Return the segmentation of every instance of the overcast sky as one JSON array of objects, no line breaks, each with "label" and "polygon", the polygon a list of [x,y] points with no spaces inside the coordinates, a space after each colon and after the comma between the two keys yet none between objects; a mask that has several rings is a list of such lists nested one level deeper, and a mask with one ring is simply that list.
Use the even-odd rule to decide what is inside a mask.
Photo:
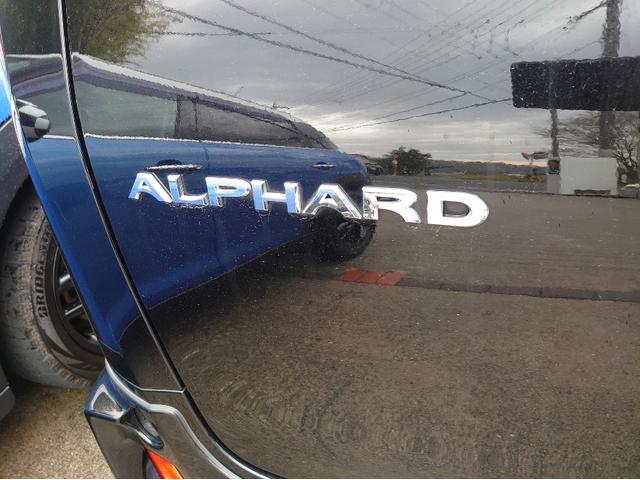
[{"label": "overcast sky", "polygon": [[[183,18],[167,27],[170,32],[204,35],[161,35],[151,42],[143,57],[131,59],[132,68],[205,88],[225,91],[256,102],[277,106],[323,131],[345,152],[381,155],[402,144],[433,153],[434,158],[493,161],[521,162],[520,152],[549,149],[550,140],[534,133],[549,124],[549,111],[514,109],[509,101],[456,110],[471,105],[510,98],[511,94],[509,67],[515,61],[599,57],[603,48],[600,42],[606,9],[599,8],[576,23],[569,20],[601,3],[597,0],[278,0],[171,0],[162,3],[199,18]],[[622,29],[620,55],[640,56],[640,2],[627,0],[622,5]],[[232,34],[234,29],[252,33],[253,37]],[[564,117],[575,112],[561,112]]]}]

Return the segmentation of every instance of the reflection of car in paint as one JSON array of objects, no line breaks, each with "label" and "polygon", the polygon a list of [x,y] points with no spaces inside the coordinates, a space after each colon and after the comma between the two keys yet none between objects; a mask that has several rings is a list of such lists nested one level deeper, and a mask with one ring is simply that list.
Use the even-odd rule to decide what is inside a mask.
[{"label": "reflection of car in paint", "polygon": [[[216,92],[211,92],[137,72],[77,54],[73,59],[77,94],[85,100],[79,112],[85,130],[87,147],[95,152],[96,171],[112,171],[114,162],[122,157],[122,151],[139,151],[134,159],[130,159],[118,169],[117,176],[122,177],[124,169],[131,172],[130,179],[134,178],[136,171],[161,162],[165,173],[171,173],[170,164],[198,163],[203,153],[207,161],[199,164],[201,168],[188,174],[187,185],[197,185],[207,175],[244,178],[249,171],[252,177],[264,179],[276,190],[291,178],[300,181],[303,195],[310,196],[320,183],[338,183],[357,200],[361,201],[361,188],[368,180],[366,171],[354,157],[337,151],[332,143],[322,133],[305,123],[276,111]],[[371,239],[372,227],[337,218],[308,222],[288,216],[282,209],[274,208],[265,223],[263,215],[248,208],[246,202],[239,202],[216,214],[218,225],[222,222],[244,240],[221,246],[216,253],[223,269],[242,263],[299,237],[306,230],[323,238],[330,237],[336,249],[323,249],[322,255],[333,259],[359,255]],[[110,208],[114,228],[127,228],[126,199],[110,184],[105,183],[103,193],[105,197],[113,196],[115,203]],[[180,150],[184,151],[185,141],[192,142],[187,155],[178,160],[165,152],[172,140],[180,141]],[[336,217],[332,210],[326,210],[325,216]]]},{"label": "reflection of car in paint", "polygon": [[[609,197],[549,195],[502,174],[501,160],[522,162],[520,151],[578,152],[594,141],[564,136],[569,115],[547,110],[567,107],[554,102],[580,92],[612,109],[617,93],[638,88],[633,73],[618,76],[602,96],[591,92],[608,82],[577,81],[585,61],[548,76],[547,59],[598,57],[613,46],[622,55],[639,55],[637,2],[606,1],[584,15],[582,2],[421,1],[377,2],[154,0],[41,0],[0,2],[2,37],[14,66],[40,55],[37,78],[14,75],[16,94],[47,111],[53,122],[49,136],[26,145],[25,162],[105,355],[105,365],[85,404],[85,414],[116,477],[331,477],[592,476],[637,473],[637,386],[640,327],[633,319],[639,306],[638,201]],[[338,153],[314,130],[279,112],[287,110],[332,135],[342,148],[380,159],[401,145],[433,154],[436,167],[458,159],[480,161],[464,175],[422,175],[423,168],[410,168],[411,175],[377,176],[363,195],[362,212],[374,210],[367,192],[379,188],[412,201],[421,223],[408,224],[397,212],[381,212],[374,239],[363,255],[341,263],[317,262],[316,247],[330,247],[332,240],[305,234],[309,224],[277,205],[265,212],[237,196],[220,208],[159,201],[145,193],[137,200],[128,198],[135,175],[154,173],[166,187],[170,170],[184,178],[184,193],[203,194],[203,179],[224,175],[247,180],[268,179],[273,192],[285,180],[303,183],[305,201],[318,181],[339,181],[359,204],[354,185],[363,183],[366,166],[350,166],[351,157]],[[460,198],[458,193],[481,191],[492,211],[487,223],[466,230],[427,222],[432,211],[443,215],[443,203],[428,198]],[[513,109],[521,98],[508,75],[512,61],[543,58],[523,83],[525,92],[540,91],[539,111]],[[378,162],[390,173],[402,173],[405,167],[394,158]],[[551,176],[575,193],[584,187],[568,185],[572,171]],[[453,206],[445,212],[457,223],[467,212]],[[632,91],[623,100],[638,111]],[[367,236],[349,222],[356,240]],[[44,93],[38,98],[28,96],[30,86]],[[325,232],[344,230],[328,221]],[[606,52],[602,65],[614,64]]]},{"label": "reflection of car in paint", "polygon": [[366,164],[368,174],[369,173],[375,175],[379,175],[385,172],[384,171],[384,170],[382,166],[381,167],[378,163],[372,162],[370,162]]},{"label": "reflection of car in paint", "polygon": [[[60,251],[49,227],[30,178],[13,128],[13,119],[0,117],[0,142],[2,154],[2,166],[0,170],[0,181],[3,187],[0,197],[0,270],[2,274],[0,285],[0,355],[3,367],[32,381],[60,386],[86,386],[96,378],[103,366],[102,356],[98,342]],[[49,132],[50,125],[46,113],[28,101],[18,100],[15,107],[26,138],[36,150],[36,142],[57,142],[40,138]],[[11,71],[19,79],[29,61],[17,63],[10,61]],[[4,413],[2,407],[8,404],[1,398],[11,392],[0,383],[0,417]]]},{"label": "reflection of car in paint", "polygon": [[[338,183],[357,199],[367,179],[367,173],[356,159],[335,150],[335,146],[322,134],[307,124],[270,110],[183,85],[148,76],[79,55],[73,62],[79,77],[76,89],[91,100],[80,112],[88,136],[86,141],[112,171],[115,167],[121,182],[108,181],[102,186],[105,197],[113,193],[116,203],[110,206],[115,227],[129,222],[128,199],[120,191],[129,187],[136,171],[155,165],[163,168],[157,174],[162,180],[169,173],[186,172],[188,185],[196,184],[207,172],[226,177],[240,176],[248,171],[267,180],[274,189],[291,178],[300,182],[308,196],[322,183]],[[202,212],[203,225],[235,230],[238,241],[232,244],[213,246],[202,243],[203,259],[214,254],[219,265],[216,269],[204,269],[199,277],[214,275],[308,235],[312,238],[316,254],[322,259],[343,259],[359,255],[371,240],[373,225],[346,220],[328,208],[311,221],[290,217],[275,207],[268,217],[253,211],[245,202],[229,206],[218,215]],[[81,384],[94,377],[103,364],[95,335],[71,282],[63,260],[49,233],[32,245],[39,249],[52,242],[44,261],[47,284],[59,284],[55,291],[46,292],[51,322],[61,331],[65,355],[53,354],[60,364],[54,369],[38,365],[38,358],[50,351],[44,347],[42,352],[27,361],[20,358],[20,345],[11,344],[6,334],[4,359],[13,370],[32,380],[64,385]],[[68,116],[68,105],[60,101],[60,93],[64,91],[62,79],[49,74],[60,67],[60,57],[43,54],[39,56],[8,56],[8,67],[23,126],[32,154],[46,156],[52,162],[70,155],[77,148]],[[179,170],[186,164],[202,162],[202,158],[218,158],[200,165],[198,171]],[[155,219],[159,227],[175,214],[168,212]],[[125,152],[138,152],[125,166],[120,160]],[[13,318],[5,328],[14,328],[23,322],[23,318]],[[49,346],[51,342],[44,327],[39,330]],[[26,174],[15,179],[16,186],[27,181]],[[38,207],[43,231],[50,232]],[[193,281],[199,276],[189,269],[185,274]],[[155,209],[151,203],[143,200],[144,208]],[[131,171],[131,176],[121,176],[125,168]],[[16,201],[37,207],[25,199]],[[147,258],[149,266],[153,266],[154,260]]]},{"label": "reflection of car in paint", "polygon": [[378,163],[367,156],[361,154],[357,154],[353,156],[358,159],[366,168],[367,172],[372,175],[380,175],[384,173],[384,168]]}]

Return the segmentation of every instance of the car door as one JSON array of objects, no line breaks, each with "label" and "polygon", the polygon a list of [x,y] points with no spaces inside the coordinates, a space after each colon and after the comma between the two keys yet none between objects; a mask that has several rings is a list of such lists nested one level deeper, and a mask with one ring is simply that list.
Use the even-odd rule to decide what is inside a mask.
[{"label": "car door", "polygon": [[[92,173],[118,247],[144,307],[198,412],[225,448],[262,471],[279,476],[526,476],[626,475],[635,468],[638,418],[639,330],[638,170],[637,5],[610,0],[588,9],[580,2],[551,2],[293,1],[277,2],[197,1],[101,2],[101,6],[65,1],[75,106]],[[263,209],[250,182],[264,180],[267,193],[284,194],[286,181],[300,186],[302,211],[323,184],[345,194],[350,208],[341,207],[338,196],[323,195],[323,208],[302,213],[279,198]],[[220,200],[208,187],[222,179],[229,195]],[[379,163],[382,173],[370,181],[364,163]]]},{"label": "car door", "polygon": [[[365,168],[357,159],[336,151],[322,134],[282,114],[222,97],[218,94],[114,65],[81,55],[73,57],[74,85],[86,144],[99,188],[124,256],[129,252],[128,267],[140,283],[141,295],[152,305],[208,281],[304,236],[306,219],[288,214],[283,204],[256,211],[250,198],[226,199],[223,208],[198,208],[210,206],[203,198],[207,188],[206,178],[260,179],[265,182],[265,189],[282,190],[286,181],[296,180],[301,191],[310,195],[322,184],[340,184],[345,190],[358,193],[368,180]],[[142,172],[165,184],[170,175],[179,175],[183,195],[202,200],[186,202],[172,201],[170,209],[151,195],[138,193],[132,202],[133,181]],[[153,239],[157,249],[140,249],[141,239]],[[173,265],[168,283],[167,260]],[[169,194],[168,184],[160,189]],[[149,211],[140,214],[138,208]]]}]

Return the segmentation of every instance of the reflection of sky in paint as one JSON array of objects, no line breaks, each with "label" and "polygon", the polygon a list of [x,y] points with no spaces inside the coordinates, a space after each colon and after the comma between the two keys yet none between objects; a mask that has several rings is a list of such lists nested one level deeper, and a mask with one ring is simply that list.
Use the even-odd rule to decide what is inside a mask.
[{"label": "reflection of sky in paint", "polygon": [[1,99],[0,97],[0,124],[4,123],[10,116],[10,107],[7,99],[6,99],[3,94]]},{"label": "reflection of sky in paint", "polygon": [[[157,75],[239,95],[244,98],[270,105],[275,104],[323,131],[343,150],[377,155],[401,145],[423,149],[438,158],[470,160],[521,161],[520,152],[547,149],[551,141],[535,133],[549,125],[549,113],[543,110],[517,110],[507,102],[459,110],[465,106],[511,97],[509,67],[513,61],[567,58],[597,58],[603,49],[600,41],[605,14],[602,7],[573,25],[569,19],[597,5],[599,1],[571,0],[485,0],[481,1],[459,0],[284,0],[266,5],[259,0],[234,3],[313,37],[358,54],[358,58],[234,8],[220,0],[172,0],[164,4],[230,28],[258,34],[258,38],[234,35],[219,27],[189,18],[170,24],[170,32],[206,34],[193,36],[165,35],[150,43],[144,57],[132,59],[132,67]],[[640,55],[640,1],[622,3],[620,55]],[[458,89],[452,91],[339,63],[343,60],[389,71],[389,67]],[[315,56],[308,52],[334,57],[337,61]],[[461,97],[459,90],[471,92]],[[260,39],[279,43],[270,45]],[[293,52],[290,47],[307,51]],[[386,68],[369,60],[386,64]]]},{"label": "reflection of sky in paint", "polygon": [[8,80],[6,77],[5,71],[2,65],[0,65],[0,124],[4,123],[11,115],[11,112],[9,100],[9,85]]}]

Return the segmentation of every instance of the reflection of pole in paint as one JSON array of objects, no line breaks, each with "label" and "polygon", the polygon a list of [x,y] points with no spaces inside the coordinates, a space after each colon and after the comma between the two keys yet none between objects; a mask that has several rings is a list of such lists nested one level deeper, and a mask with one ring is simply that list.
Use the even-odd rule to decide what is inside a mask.
[{"label": "reflection of pole in paint", "polygon": [[[621,30],[620,17],[620,7],[623,0],[607,0],[606,13],[606,17],[602,35],[602,42],[603,46],[602,57],[618,57],[619,51]],[[611,149],[613,144],[613,137],[612,133],[615,125],[615,112],[608,110],[600,112],[599,125],[599,146],[601,150]]]},{"label": "reflection of pole in paint", "polygon": [[551,123],[551,127],[550,131],[551,141],[551,157],[555,159],[559,157],[559,150],[558,127],[558,115],[556,109],[550,109]]},{"label": "reflection of pole in paint", "polygon": [[550,157],[547,162],[547,174],[559,174],[560,170],[559,138],[558,137],[559,130],[557,109],[550,109],[551,125],[550,131],[551,143],[551,148]]},{"label": "reflection of pole in paint", "polygon": [[607,150],[612,148],[613,140],[612,132],[614,128],[615,122],[615,116],[613,111],[600,111],[599,126],[599,148],[602,150]]},{"label": "reflection of pole in paint", "polygon": [[640,110],[638,113],[638,129],[637,127],[638,138],[636,152],[636,160],[639,165],[640,163]]},{"label": "reflection of pole in paint", "polygon": [[602,36],[603,48],[602,57],[616,57],[619,55],[620,37],[621,33],[620,12],[620,7],[622,3],[622,0],[608,0],[607,3],[606,14],[606,18]]},{"label": "reflection of pole in paint", "polygon": [[536,178],[534,167],[534,161],[535,157],[534,154],[531,154],[526,152],[522,152],[521,154],[525,159],[529,161],[529,171],[526,176],[527,181],[530,183],[535,182]]}]

